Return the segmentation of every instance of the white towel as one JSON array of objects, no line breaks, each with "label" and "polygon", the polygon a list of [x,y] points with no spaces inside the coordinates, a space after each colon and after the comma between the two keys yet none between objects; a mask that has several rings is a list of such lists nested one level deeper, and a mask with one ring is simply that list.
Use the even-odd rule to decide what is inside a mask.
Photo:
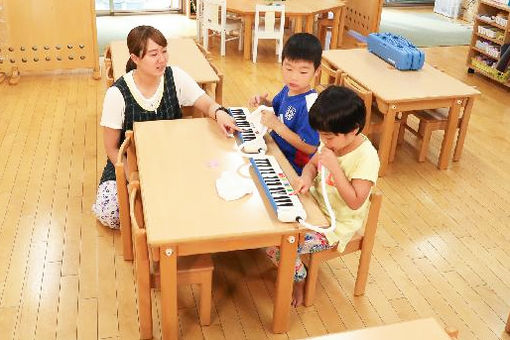
[{"label": "white towel", "polygon": [[219,196],[224,199],[228,201],[238,199],[244,196],[244,195],[252,193],[254,184],[252,180],[240,177],[237,173],[229,171],[224,171],[221,175],[216,181],[216,188]]}]

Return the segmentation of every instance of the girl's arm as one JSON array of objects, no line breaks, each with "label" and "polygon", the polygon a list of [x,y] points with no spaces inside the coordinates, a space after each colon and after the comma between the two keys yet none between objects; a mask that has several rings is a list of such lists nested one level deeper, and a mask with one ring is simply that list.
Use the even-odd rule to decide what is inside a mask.
[{"label": "girl's arm", "polygon": [[297,187],[297,193],[304,193],[308,192],[308,191],[311,186],[313,181],[317,174],[317,167],[318,157],[316,153],[309,162],[305,166],[302,171],[302,175],[298,178]]},{"label": "girl's arm", "polygon": [[333,151],[324,147],[321,151],[318,157],[319,162],[329,170],[334,179],[335,186],[339,194],[349,207],[354,210],[359,209],[365,201],[370,193],[371,188],[373,184],[371,181],[362,179],[353,179],[349,181],[339,164]]}]

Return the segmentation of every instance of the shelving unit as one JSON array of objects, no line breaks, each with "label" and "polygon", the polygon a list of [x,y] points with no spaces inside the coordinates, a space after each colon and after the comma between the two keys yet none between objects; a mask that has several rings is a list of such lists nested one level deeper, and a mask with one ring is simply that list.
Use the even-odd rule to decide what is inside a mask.
[{"label": "shelving unit", "polygon": [[501,3],[489,0],[481,0],[479,4],[477,14],[475,18],[471,42],[467,60],[468,70],[469,73],[477,72],[494,80],[506,86],[510,87],[510,68],[507,68],[506,72],[498,72],[495,68],[500,58],[501,47],[506,43],[510,43],[510,7]]}]

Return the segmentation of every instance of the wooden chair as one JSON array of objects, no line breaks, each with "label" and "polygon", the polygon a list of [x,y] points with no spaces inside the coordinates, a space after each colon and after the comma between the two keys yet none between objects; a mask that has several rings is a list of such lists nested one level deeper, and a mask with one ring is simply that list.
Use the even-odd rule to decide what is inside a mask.
[{"label": "wooden chair", "polygon": [[[402,113],[400,130],[398,137],[398,144],[402,143],[404,139],[404,132],[407,130],[417,137],[419,141],[418,152],[418,162],[425,162],[426,157],[433,131],[440,130],[446,130],[449,110],[448,108],[440,108],[440,109],[416,111]],[[457,129],[459,129],[459,136],[458,136],[453,159],[456,161],[459,160],[467,127],[465,127],[462,123],[464,117],[461,117],[458,122]],[[419,119],[419,124],[417,130],[408,124],[408,115],[413,115]]]},{"label": "wooden chair", "polygon": [[[333,12],[327,12],[326,14],[320,15],[317,21],[317,25],[318,37],[321,42],[324,49],[329,49],[330,47],[326,45],[326,40],[327,32],[331,32],[334,24]],[[340,13],[341,16],[339,22],[338,32],[338,36],[336,44],[337,48],[340,48],[342,44],[344,31],[345,21],[345,13],[346,11],[344,7]]]},{"label": "wooden chair", "polygon": [[[256,63],[258,48],[258,40],[269,39],[276,40],[276,53],[278,56],[278,62],[281,63],[284,36],[285,14],[285,5],[280,5],[276,6],[272,5],[266,5],[256,4],[255,9],[255,16],[253,34],[253,44],[252,59],[253,63]],[[279,22],[277,19],[277,12],[279,15]]]},{"label": "wooden chair", "polygon": [[[134,138],[133,131],[126,131],[125,138],[119,149],[115,166],[115,170],[119,207],[120,229],[123,248],[123,254],[124,260],[131,261],[133,260],[133,248],[129,207],[129,202],[127,184],[128,184],[127,177],[130,181],[137,179],[137,164],[134,143]],[[129,172],[126,178],[126,171],[124,163],[124,157],[127,155],[128,170]]]},{"label": "wooden chair", "polygon": [[[159,262],[150,258],[146,232],[144,225],[143,211],[141,199],[139,194],[140,188],[138,181],[132,181],[129,185],[129,198],[131,222],[133,227],[134,245],[134,258],[136,282],[137,300],[139,319],[140,335],[141,339],[152,339],[152,321],[151,288],[158,288],[161,286],[159,269]],[[210,254],[203,254],[201,255],[187,256],[178,258],[177,271],[177,276],[178,284],[200,284],[200,300],[199,313],[201,325],[210,325],[212,277],[214,267]]]},{"label": "wooden chair", "polygon": [[331,85],[340,85],[341,81],[341,76],[342,72],[334,68],[334,67],[324,60],[322,59],[320,69],[318,76],[314,80],[314,86],[315,90],[319,93],[323,91],[326,88]]},{"label": "wooden chair", "polygon": [[111,87],[114,83],[113,72],[111,57],[111,49],[109,45],[108,45],[105,50],[104,55],[104,59],[105,73],[106,83],[107,87]]},{"label": "wooden chair", "polygon": [[374,191],[370,197],[370,206],[365,226],[364,236],[355,237],[348,243],[344,251],[340,253],[334,248],[319,252],[310,254],[308,265],[308,274],[305,285],[305,296],[304,303],[306,307],[312,305],[314,300],[319,267],[322,262],[357,251],[361,251],[354,291],[355,296],[363,295],[365,291],[372,251],[376,232],[379,213],[381,205],[382,197],[381,193]]},{"label": "wooden chair", "polygon": [[[341,77],[341,84],[346,87],[354,91],[364,102],[366,109],[366,122],[362,133],[369,137],[373,141],[372,135],[376,134],[380,134],[382,131],[384,116],[373,103],[373,96],[372,92],[368,90],[344,73]],[[399,119],[395,119],[392,139],[389,158],[390,162],[394,160],[395,156],[399,132],[401,123]]]},{"label": "wooden chair", "polygon": [[[213,31],[220,35],[220,55],[225,57],[226,49],[226,42],[235,39],[239,39],[238,48],[240,50],[242,49],[243,25],[242,21],[233,19],[227,16],[226,7],[226,0],[202,0],[202,31],[203,47],[208,51],[209,31]],[[233,32],[237,32],[237,35],[232,35]]]}]

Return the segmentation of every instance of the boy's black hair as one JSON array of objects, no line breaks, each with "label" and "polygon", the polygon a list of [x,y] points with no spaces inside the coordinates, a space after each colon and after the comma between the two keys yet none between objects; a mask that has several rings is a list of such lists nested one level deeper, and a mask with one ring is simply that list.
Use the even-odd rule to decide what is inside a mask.
[{"label": "boy's black hair", "polygon": [[283,48],[282,55],[282,60],[288,59],[289,60],[303,60],[313,62],[315,71],[320,65],[322,54],[322,47],[320,42],[318,38],[312,34],[306,33],[298,33],[294,34],[288,39]]},{"label": "boy's black hair", "polygon": [[366,112],[364,103],[358,95],[353,91],[345,87],[337,86],[330,86],[322,92],[321,92],[315,102],[310,109],[309,114],[309,122],[311,127],[316,130],[323,132],[337,133],[345,134],[350,132],[359,127],[357,134],[361,132],[365,125]]}]

